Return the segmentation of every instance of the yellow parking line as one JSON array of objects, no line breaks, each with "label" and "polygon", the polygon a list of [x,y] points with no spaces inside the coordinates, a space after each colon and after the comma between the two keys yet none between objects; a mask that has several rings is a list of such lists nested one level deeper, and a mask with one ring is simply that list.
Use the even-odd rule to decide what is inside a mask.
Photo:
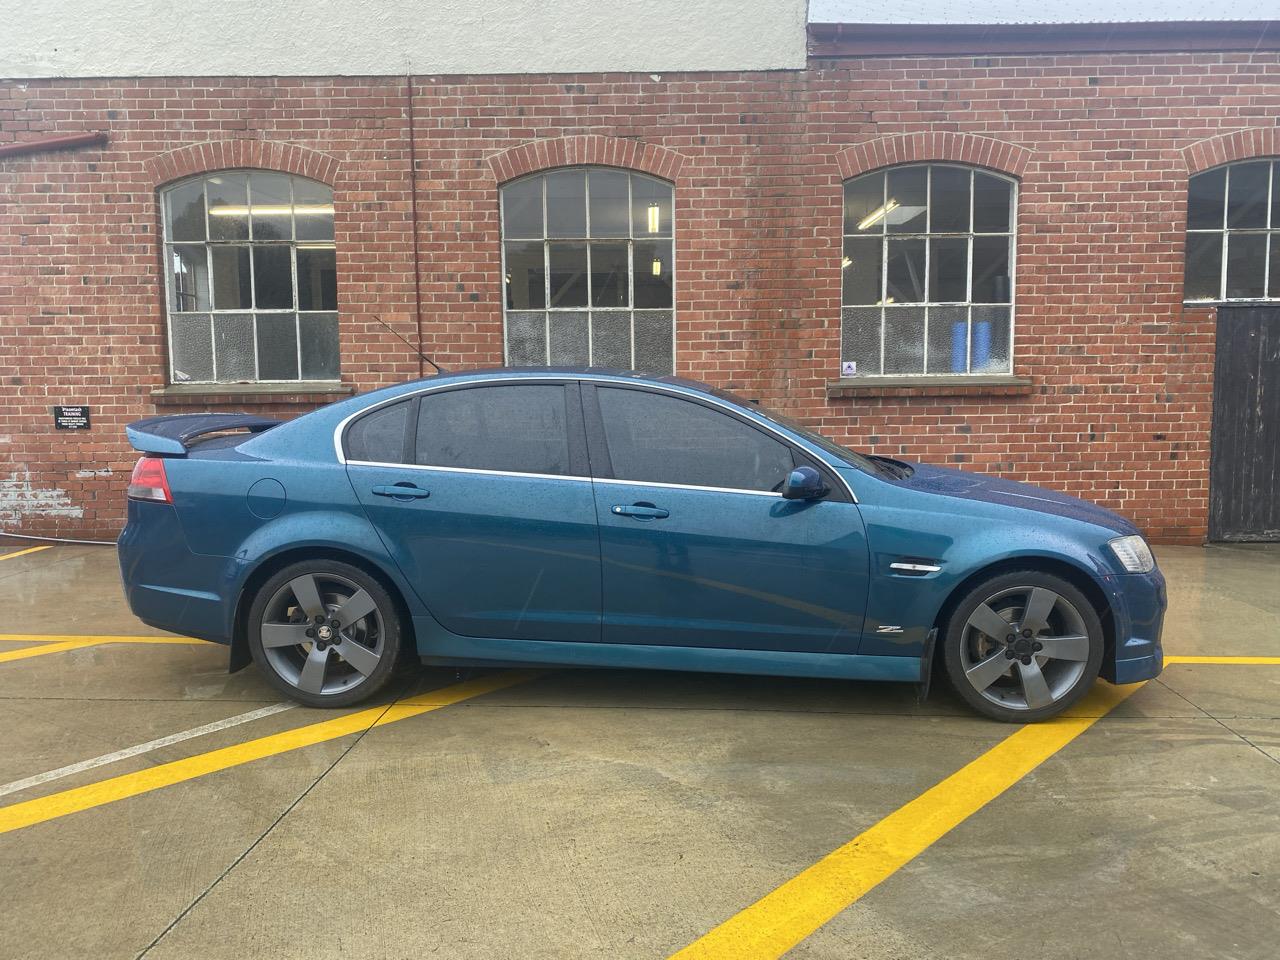
[{"label": "yellow parking line", "polygon": [[28,548],[0,555],[0,561],[11,559],[34,553],[45,550],[50,549],[52,545],[42,545]]},{"label": "yellow parking line", "polygon": [[210,642],[189,637],[175,636],[68,635],[0,634],[0,641],[55,643],[61,643],[74,641],[97,644],[104,643],[155,644],[183,644],[202,645]]},{"label": "yellow parking line", "polygon": [[468,681],[395,702],[390,706],[375,707],[138,771],[0,808],[0,833],[8,832],[197,778],[218,771],[413,717],[533,679],[541,674],[527,671],[509,671]]},{"label": "yellow parking line", "polygon": [[1164,664],[1207,664],[1230,665],[1280,665],[1280,656],[1185,656],[1175,655],[1165,657]]},{"label": "yellow parking line", "polygon": [[981,756],[677,953],[670,960],[761,960],[782,956],[981,808],[992,801],[1050,757],[1076,739],[1143,684],[1118,687],[1100,683],[1082,702],[1056,719],[1022,727]]},{"label": "yellow parking line", "polygon": [[38,646],[0,652],[0,663],[8,662],[43,655],[56,653],[96,645],[97,640],[65,640],[60,642],[46,643]]}]

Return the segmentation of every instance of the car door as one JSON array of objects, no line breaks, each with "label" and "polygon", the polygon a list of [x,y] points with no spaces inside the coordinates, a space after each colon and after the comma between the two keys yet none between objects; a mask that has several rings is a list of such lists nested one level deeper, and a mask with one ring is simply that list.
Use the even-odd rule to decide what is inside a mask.
[{"label": "car door", "polygon": [[601,614],[598,535],[576,383],[520,380],[432,390],[353,420],[344,433],[348,472],[358,498],[390,553],[433,616],[448,630],[466,636],[509,639],[599,641]]},{"label": "car door", "polygon": [[[791,651],[855,653],[861,633],[868,585],[867,541],[859,510],[840,483],[796,445],[717,404],[643,387],[583,385],[583,394],[600,530],[604,642]],[[831,489],[823,500],[787,501],[777,492],[793,466],[804,463],[821,468]]]}]

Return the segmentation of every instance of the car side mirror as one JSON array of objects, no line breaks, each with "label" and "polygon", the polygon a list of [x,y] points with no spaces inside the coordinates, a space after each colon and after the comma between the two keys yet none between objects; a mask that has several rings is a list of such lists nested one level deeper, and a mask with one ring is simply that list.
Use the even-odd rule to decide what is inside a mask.
[{"label": "car side mirror", "polygon": [[827,492],[827,488],[817,470],[809,466],[799,466],[791,471],[783,485],[781,493],[784,499],[793,500],[812,500],[820,498]]}]

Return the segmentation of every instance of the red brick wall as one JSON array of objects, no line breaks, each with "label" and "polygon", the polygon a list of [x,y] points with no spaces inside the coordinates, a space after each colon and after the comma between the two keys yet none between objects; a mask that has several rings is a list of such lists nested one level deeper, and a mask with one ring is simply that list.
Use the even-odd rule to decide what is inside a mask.
[{"label": "red brick wall", "polygon": [[[858,447],[1030,480],[1096,500],[1129,515],[1159,541],[1199,542],[1206,529],[1213,311],[1181,306],[1183,227],[1187,172],[1235,157],[1279,152],[1280,56],[1201,54],[886,59],[816,62],[803,73],[416,78],[415,115],[424,348],[451,369],[502,362],[497,182],[523,171],[562,162],[608,162],[661,173],[677,184],[677,370],[775,405]],[[417,375],[417,358],[372,319],[375,314],[412,338],[415,324],[408,132],[404,79],[274,79],[0,82],[0,142],[90,130],[108,131],[108,147],[0,159],[0,529],[78,536],[113,536],[123,519],[122,491],[134,458],[123,438],[123,424],[143,415],[209,406],[157,407],[150,391],[163,385],[166,370],[156,191],[164,182],[199,170],[238,165],[292,170],[333,183],[335,194],[344,381],[361,390]],[[1027,395],[827,397],[839,363],[841,180],[852,172],[888,162],[968,159],[1020,177],[1015,373],[1034,381]],[[61,402],[92,404],[95,426],[87,433],[55,432],[49,407]],[[295,414],[307,403],[238,404],[241,408]]]}]

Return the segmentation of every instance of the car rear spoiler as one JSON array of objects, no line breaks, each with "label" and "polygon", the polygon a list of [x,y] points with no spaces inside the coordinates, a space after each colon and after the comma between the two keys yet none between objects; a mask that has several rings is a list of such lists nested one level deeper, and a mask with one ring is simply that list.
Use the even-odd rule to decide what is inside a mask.
[{"label": "car rear spoiler", "polygon": [[279,424],[280,420],[244,414],[228,414],[206,413],[160,416],[140,420],[126,426],[126,436],[134,448],[145,453],[182,456],[186,454],[193,440],[209,434],[246,429],[249,433],[259,433]]}]

